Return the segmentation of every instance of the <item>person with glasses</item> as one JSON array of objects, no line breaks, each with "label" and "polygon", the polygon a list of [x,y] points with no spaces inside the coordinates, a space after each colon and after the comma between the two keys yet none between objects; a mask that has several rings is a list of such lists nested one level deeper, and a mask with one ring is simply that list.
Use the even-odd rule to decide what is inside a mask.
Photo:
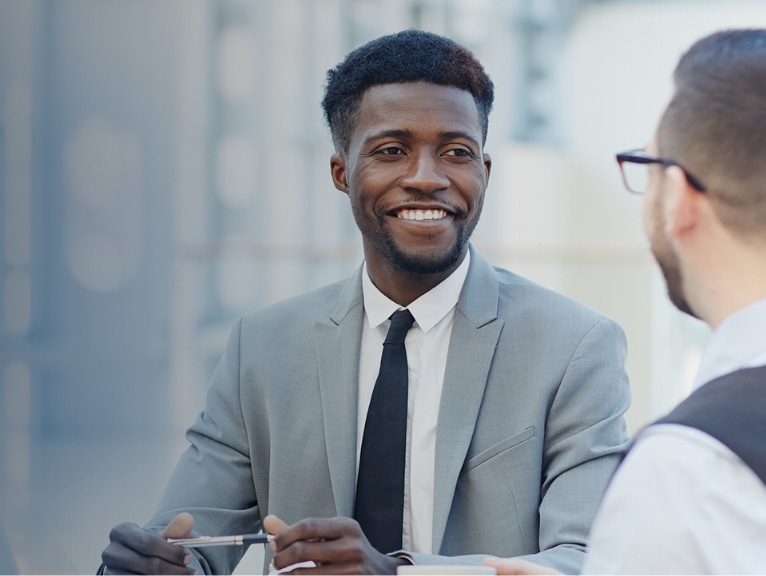
[{"label": "person with glasses", "polygon": [[[675,92],[658,125],[653,143],[645,150],[634,150],[616,155],[625,184],[631,192],[643,194],[643,220],[652,251],[664,276],[670,300],[682,311],[707,322],[714,331],[703,354],[690,396],[664,417],[641,431],[612,479],[593,525],[583,571],[595,574],[766,574],[766,509],[766,29],[720,31],[698,41],[683,55],[674,73]],[[551,571],[517,560],[486,560],[501,573],[547,573]]]}]

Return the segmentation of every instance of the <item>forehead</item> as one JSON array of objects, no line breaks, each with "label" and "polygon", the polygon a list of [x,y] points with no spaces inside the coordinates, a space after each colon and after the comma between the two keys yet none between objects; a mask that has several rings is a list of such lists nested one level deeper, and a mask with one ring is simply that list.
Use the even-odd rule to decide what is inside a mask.
[{"label": "forehead", "polygon": [[445,86],[424,82],[375,85],[367,89],[362,99],[356,124],[352,138],[370,131],[403,129],[410,130],[434,128],[475,133],[478,141],[481,130],[478,111],[473,96],[467,91],[451,86]]}]

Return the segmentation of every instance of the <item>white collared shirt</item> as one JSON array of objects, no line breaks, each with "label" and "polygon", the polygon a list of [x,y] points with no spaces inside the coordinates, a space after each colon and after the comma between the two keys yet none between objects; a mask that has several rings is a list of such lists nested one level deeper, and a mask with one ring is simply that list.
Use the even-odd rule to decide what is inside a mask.
[{"label": "white collared shirt", "polygon": [[[649,427],[641,435],[613,479],[594,522],[583,572],[589,574],[640,574],[766,573],[766,484],[723,443],[696,429],[670,423]],[[766,300],[760,300],[730,315],[715,331],[705,349],[693,388],[697,388],[718,377],[740,369],[766,365]]]},{"label": "white collared shirt", "polygon": [[[433,499],[436,428],[455,308],[467,274],[470,262],[470,251],[459,267],[447,278],[407,307],[415,319],[415,323],[408,333],[405,342],[408,364],[408,405],[403,534],[403,548],[414,552],[431,553],[432,543]],[[370,280],[365,267],[363,275],[363,293],[365,313],[365,328],[362,335],[360,360],[357,447],[357,470],[367,412],[379,369],[383,345],[390,322],[388,318],[401,307],[381,293]]]}]

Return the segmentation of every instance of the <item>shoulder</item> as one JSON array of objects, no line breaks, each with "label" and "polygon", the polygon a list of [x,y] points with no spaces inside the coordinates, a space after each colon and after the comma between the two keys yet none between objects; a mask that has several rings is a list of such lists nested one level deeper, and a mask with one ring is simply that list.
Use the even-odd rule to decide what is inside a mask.
[{"label": "shoulder", "polygon": [[358,303],[361,304],[361,286],[356,287],[357,276],[352,277],[276,302],[262,308],[243,315],[241,319],[241,330],[245,332],[265,326],[283,326],[294,331],[312,327],[318,322],[327,322],[334,312],[338,311],[339,302],[346,302],[348,309],[354,305],[354,296],[358,291]]},{"label": "shoulder", "polygon": [[[649,508],[639,513],[652,514],[651,507],[669,506],[679,512],[682,518],[693,518],[700,514],[707,515],[718,507],[722,518],[734,514],[748,515],[747,507],[738,511],[746,501],[759,506],[762,519],[766,522],[766,487],[746,464],[724,444],[700,430],[677,424],[659,424],[650,426],[641,432],[616,473],[607,495],[613,504],[629,505],[628,500],[643,502]],[[706,502],[706,511],[699,511],[699,502]]]},{"label": "shoulder", "polygon": [[[647,427],[638,434],[630,450],[614,477],[615,486],[625,482],[627,486],[638,486],[647,482],[656,483],[664,482],[661,477],[666,476],[671,484],[690,482],[703,470],[715,469],[720,465],[729,466],[736,463],[737,457],[720,442],[708,435],[691,427],[674,424],[656,424]],[[709,475],[705,474],[699,479],[702,483]],[[679,454],[683,454],[684,458],[679,458]]]},{"label": "shoulder", "polygon": [[[766,487],[738,456],[719,440],[700,430],[684,425],[669,423],[661,423],[648,426],[637,436],[634,444],[614,478],[621,476],[632,479],[646,475],[671,477],[668,481],[675,483],[686,482],[698,489],[707,485],[718,487],[723,482],[738,482],[741,478],[750,476],[761,484],[766,497]],[[684,454],[683,458],[679,458],[679,454]]]},{"label": "shoulder", "polygon": [[600,324],[620,332],[621,329],[615,320],[603,313],[575,299],[501,267],[492,266],[498,285],[498,316],[518,319],[533,319],[537,322],[554,323],[560,331],[575,328],[579,330],[588,329]]},{"label": "shoulder", "polygon": [[[725,446],[705,433],[688,427],[672,424],[652,425],[642,431],[608,487],[593,528],[587,570],[593,573],[613,573],[626,572],[651,573],[661,569],[667,573],[714,573],[720,571],[736,573],[740,570],[761,572],[766,565],[760,557],[760,543],[755,547],[752,537],[766,521],[766,486]],[[734,555],[718,553],[725,550],[736,551]],[[730,564],[735,555],[737,566]]]}]

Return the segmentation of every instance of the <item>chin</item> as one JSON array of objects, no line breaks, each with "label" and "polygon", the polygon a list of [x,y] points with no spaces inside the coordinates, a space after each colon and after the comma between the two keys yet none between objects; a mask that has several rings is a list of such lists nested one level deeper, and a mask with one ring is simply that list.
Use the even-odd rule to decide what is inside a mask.
[{"label": "chin", "polygon": [[696,319],[700,319],[700,317],[693,309],[686,298],[679,291],[673,290],[668,286],[667,292],[670,300],[675,307],[680,311]]},{"label": "chin", "polygon": [[407,253],[401,250],[395,248],[390,254],[392,263],[400,270],[407,273],[415,275],[429,275],[440,274],[456,268],[464,253],[465,245],[461,246],[457,244],[452,249],[441,255],[435,255],[433,251],[418,253]]},{"label": "chin", "polygon": [[678,310],[695,318],[699,317],[688,302],[683,290],[683,277],[680,270],[680,265],[676,257],[666,258],[662,258],[655,254],[655,258],[663,275],[666,285],[667,295],[671,302]]}]

